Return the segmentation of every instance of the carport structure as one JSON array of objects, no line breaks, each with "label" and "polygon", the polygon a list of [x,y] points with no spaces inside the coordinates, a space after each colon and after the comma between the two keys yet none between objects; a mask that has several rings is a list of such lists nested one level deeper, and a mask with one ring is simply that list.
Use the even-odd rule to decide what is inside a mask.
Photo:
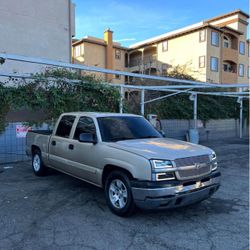
[{"label": "carport structure", "polygon": [[[28,57],[10,54],[0,53],[0,58],[3,62],[6,60],[43,65],[78,70],[93,72],[97,72],[106,74],[127,76],[142,79],[148,79],[157,81],[166,82],[166,85],[158,86],[131,85],[129,84],[117,84],[105,83],[120,89],[120,105],[119,109],[120,113],[123,113],[125,93],[126,90],[135,90],[140,91],[140,107],[141,115],[144,115],[145,111],[145,104],[156,101],[176,95],[184,93],[190,94],[190,100],[193,101],[193,111],[194,129],[197,129],[197,95],[208,95],[217,96],[234,97],[240,106],[240,112],[239,116],[240,124],[240,131],[239,135],[242,139],[243,117],[243,99],[249,99],[249,83],[239,84],[219,84],[179,79],[174,78],[132,73],[101,68],[55,61],[45,59]],[[5,77],[11,77],[24,79],[32,79],[35,77],[30,74],[18,74],[7,72],[0,72],[0,76]],[[145,100],[145,91],[151,91],[168,92],[168,94],[149,100]],[[67,80],[71,85],[80,81],[77,80],[72,80],[62,79]],[[230,91],[233,87],[236,91]]]}]

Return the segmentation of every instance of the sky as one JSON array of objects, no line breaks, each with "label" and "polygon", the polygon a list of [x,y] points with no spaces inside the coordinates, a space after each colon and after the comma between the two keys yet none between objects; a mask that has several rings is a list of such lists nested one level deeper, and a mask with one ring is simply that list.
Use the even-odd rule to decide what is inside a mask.
[{"label": "sky", "polygon": [[[108,1],[106,0],[72,0],[76,5],[76,38],[82,38],[85,36],[92,36],[100,38],[103,38],[103,33],[108,27],[114,32],[113,37],[114,41],[120,42],[124,47],[164,33],[196,23],[220,15],[239,9],[249,14],[249,0],[164,0],[143,0],[133,0],[119,0]],[[249,36],[249,28],[248,30],[248,38]]]}]

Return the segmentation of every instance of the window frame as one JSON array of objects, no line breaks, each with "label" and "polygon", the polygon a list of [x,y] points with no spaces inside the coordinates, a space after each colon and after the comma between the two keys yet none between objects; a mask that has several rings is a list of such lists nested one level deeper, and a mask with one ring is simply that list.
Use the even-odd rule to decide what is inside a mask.
[{"label": "window frame", "polygon": [[[219,58],[217,57],[211,56],[210,59],[210,70],[213,72],[218,72],[219,68]],[[217,63],[217,66],[215,70],[213,69],[212,65],[213,59],[216,59]]]},{"label": "window frame", "polygon": [[[199,33],[199,42],[202,43],[200,42],[205,42],[206,40],[206,30],[204,29],[205,30],[200,30]],[[201,34],[204,33],[204,35]]]},{"label": "window frame", "polygon": [[[223,48],[230,48],[230,41],[229,37],[228,37],[224,35],[223,38]],[[224,45],[227,44],[227,47]]]},{"label": "window frame", "polygon": [[[220,41],[220,39],[219,32],[213,31],[212,29],[211,34],[211,45],[217,47],[219,47]],[[213,34],[217,34],[218,38],[216,41],[218,40],[218,42],[217,43],[213,43]]]},{"label": "window frame", "polygon": [[92,135],[96,135],[97,133],[96,125],[94,119],[92,117],[86,116],[80,116],[75,127],[75,129],[72,139],[75,140],[79,141],[79,138],[76,138],[75,133],[76,135],[77,127],[79,123],[82,118],[86,118],[91,119],[95,128],[95,133]]},{"label": "window frame", "polygon": [[[244,55],[245,55],[246,48],[245,43],[246,42],[240,41],[239,44],[239,54]],[[240,49],[243,48],[243,51]],[[243,45],[243,47],[240,46]]]},{"label": "window frame", "polygon": [[[244,64],[239,64],[238,70],[238,74],[240,77],[244,77],[245,73]],[[242,75],[241,72],[241,65],[242,67]]]},{"label": "window frame", "polygon": [[[72,132],[73,126],[74,128],[74,123],[76,119],[76,116],[74,115],[66,115],[62,116],[57,126],[57,128],[55,132],[55,136],[57,136],[63,138],[69,139]],[[62,121],[63,123],[63,119],[67,117],[70,117],[74,119],[71,126],[70,130],[67,136],[63,136],[60,134],[58,134],[58,130],[61,123]]]},{"label": "window frame", "polygon": [[74,54],[75,58],[78,57],[80,57],[82,54],[82,47],[80,43],[79,45],[77,45],[73,48],[75,48],[75,53]]},{"label": "window frame", "polygon": [[[205,59],[205,55],[201,56],[199,56],[199,68],[205,68],[206,63]],[[201,60],[202,59],[205,61],[201,62]],[[202,65],[203,65],[203,66],[202,67]]]},{"label": "window frame", "polygon": [[115,59],[120,60],[121,60],[121,50],[119,49],[115,49]]},{"label": "window frame", "polygon": [[162,43],[162,52],[164,52],[168,51],[168,40],[164,41]]}]

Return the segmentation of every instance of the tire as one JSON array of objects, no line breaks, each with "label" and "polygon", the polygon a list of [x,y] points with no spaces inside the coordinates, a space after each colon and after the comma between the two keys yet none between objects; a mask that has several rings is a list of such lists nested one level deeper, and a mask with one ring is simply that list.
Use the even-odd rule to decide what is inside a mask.
[{"label": "tire", "polygon": [[32,168],[34,172],[37,176],[45,176],[47,172],[47,168],[46,167],[43,163],[41,155],[41,151],[37,149],[36,149],[33,154],[32,157]]},{"label": "tire", "polygon": [[108,176],[105,182],[105,197],[108,205],[111,211],[115,214],[122,217],[127,217],[133,214],[135,210],[135,203],[134,205],[131,189],[130,181],[127,175],[124,173],[120,171],[112,171]]}]

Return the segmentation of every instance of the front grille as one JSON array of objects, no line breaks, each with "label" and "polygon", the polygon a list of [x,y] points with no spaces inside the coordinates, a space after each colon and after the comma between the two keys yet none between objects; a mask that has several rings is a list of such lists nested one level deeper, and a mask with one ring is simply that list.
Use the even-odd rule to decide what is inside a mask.
[{"label": "front grille", "polygon": [[[194,178],[208,174],[211,172],[211,167],[209,157],[209,155],[203,155],[199,156],[183,158],[180,158],[175,160],[175,164],[177,169],[180,168],[176,173],[177,178],[182,180],[187,179]],[[185,168],[186,166],[186,170]]]},{"label": "front grille", "polygon": [[197,163],[208,163],[209,161],[209,155],[202,155],[198,156],[184,158],[180,158],[175,160],[176,167],[189,166],[193,165]]}]

